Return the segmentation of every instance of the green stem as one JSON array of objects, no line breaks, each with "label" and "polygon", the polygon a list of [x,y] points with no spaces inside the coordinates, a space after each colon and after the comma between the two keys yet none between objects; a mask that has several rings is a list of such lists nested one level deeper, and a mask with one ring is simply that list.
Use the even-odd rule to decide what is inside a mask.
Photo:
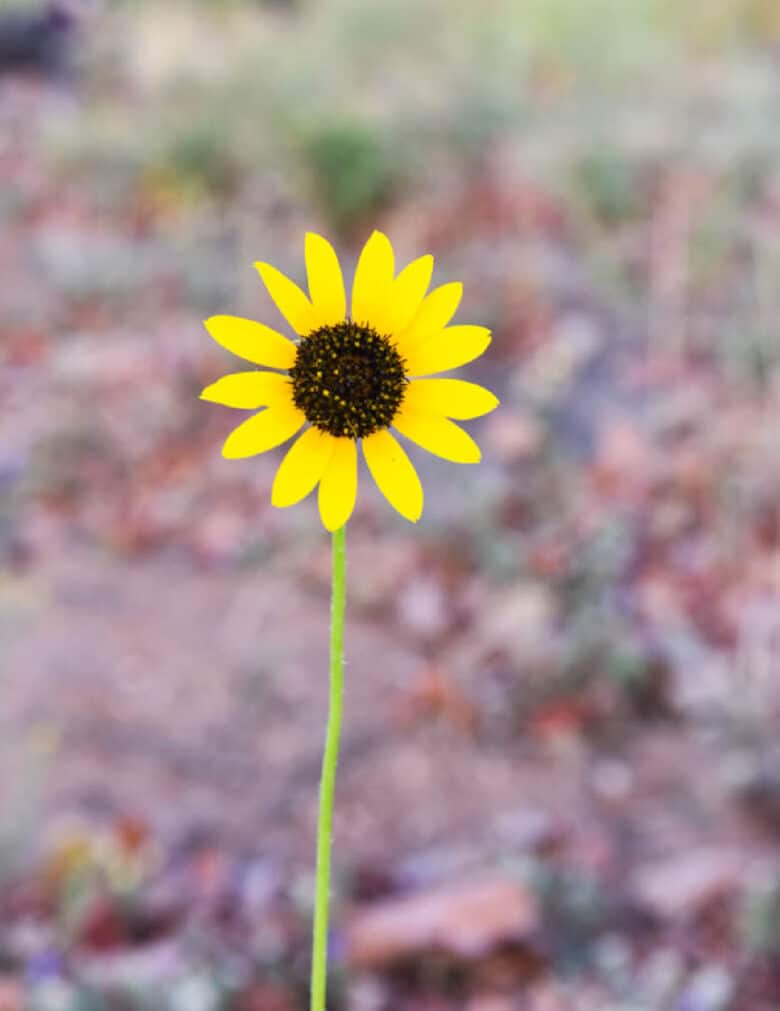
[{"label": "green stem", "polygon": [[328,721],[321,776],[317,844],[317,865],[311,977],[311,1011],[325,1011],[325,999],[327,975],[327,941],[330,877],[333,802],[343,705],[343,637],[346,587],[345,566],[346,526],[333,533],[332,548],[332,583],[330,639],[330,696]]}]

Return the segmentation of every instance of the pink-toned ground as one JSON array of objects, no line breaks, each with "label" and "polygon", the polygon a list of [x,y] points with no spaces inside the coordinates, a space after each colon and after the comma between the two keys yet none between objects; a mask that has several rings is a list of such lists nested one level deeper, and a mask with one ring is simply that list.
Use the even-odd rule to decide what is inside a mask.
[{"label": "pink-toned ground", "polygon": [[[596,296],[566,207],[499,157],[422,207],[390,207],[381,223],[405,251],[427,248],[472,279],[463,318],[489,318],[497,338],[482,376],[502,393],[502,412],[476,429],[487,458],[477,472],[419,458],[427,496],[425,520],[414,530],[395,519],[365,479],[350,534],[345,725],[336,816],[334,961],[349,977],[334,999],[348,1009],[583,1011],[639,995],[652,1010],[769,1011],[779,1005],[778,923],[778,487],[776,370],[759,389],[703,354],[652,350]],[[55,115],[74,114],[60,94],[16,85],[0,93],[0,153],[13,200],[0,240],[3,286],[0,391],[0,550],[6,566],[0,585],[3,963],[12,993],[56,979],[71,994],[97,986],[116,1007],[151,1000],[208,976],[211,998],[175,1007],[270,1009],[301,1006],[327,679],[328,545],[311,503],[284,514],[266,505],[276,457],[232,465],[218,457],[230,413],[196,401],[198,389],[230,367],[197,322],[210,311],[270,312],[255,288],[231,292],[239,265],[204,247],[197,228],[135,190],[109,216],[80,179],[47,165],[40,127]],[[297,207],[262,233],[299,273]],[[671,170],[650,222],[678,239],[668,191],[691,185]],[[213,207],[212,225],[239,259],[228,226]],[[451,207],[481,209],[452,230]],[[248,182],[250,196],[273,182]]]}]

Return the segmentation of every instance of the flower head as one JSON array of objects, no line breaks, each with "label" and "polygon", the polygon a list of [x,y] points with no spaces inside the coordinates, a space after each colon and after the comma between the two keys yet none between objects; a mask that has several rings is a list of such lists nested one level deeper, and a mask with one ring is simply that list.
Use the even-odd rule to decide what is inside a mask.
[{"label": "flower head", "polygon": [[423,491],[418,475],[391,428],[428,451],[457,463],[477,463],[481,452],[471,437],[451,419],[476,418],[493,410],[499,402],[488,389],[453,378],[426,378],[432,374],[452,370],[480,356],[491,342],[488,328],[469,325],[448,326],[463,295],[461,283],[447,283],[428,293],[434,263],[430,254],[413,261],[396,275],[393,248],[385,235],[375,230],[362,249],[355,273],[349,313],[341,268],[332,246],[318,234],[306,234],[305,253],[309,295],[270,264],[255,264],[274,302],[298,338],[297,342],[260,323],[233,316],[214,316],[204,322],[213,339],[234,354],[264,369],[228,375],[207,387],[200,397],[232,408],[262,409],[239,425],[228,437],[221,451],[226,458],[250,457],[282,444],[304,429],[283,458],[272,487],[272,504],[282,508],[299,502],[319,484],[319,510],[326,529],[334,530],[346,523],[354,507],[357,489],[357,443],[379,488],[397,512],[414,522],[422,515]]}]

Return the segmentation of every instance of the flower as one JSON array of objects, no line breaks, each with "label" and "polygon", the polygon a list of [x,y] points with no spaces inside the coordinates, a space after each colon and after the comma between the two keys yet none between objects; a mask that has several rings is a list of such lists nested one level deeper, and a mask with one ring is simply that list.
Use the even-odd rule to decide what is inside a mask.
[{"label": "flower", "polygon": [[470,419],[493,411],[499,400],[484,387],[454,378],[426,378],[458,367],[480,356],[491,342],[488,328],[470,325],[448,326],[463,296],[461,283],[446,283],[427,294],[433,270],[433,256],[421,256],[395,274],[393,248],[385,235],[375,230],[364,246],[355,271],[350,313],[338,257],[329,242],[315,233],[306,233],[305,254],[309,295],[269,263],[255,264],[276,306],[300,339],[296,342],[259,322],[227,315],[215,315],[204,322],[209,333],[222,347],[265,370],[228,374],[202,391],[200,398],[235,408],[264,409],[248,418],[228,436],[221,453],[228,459],[256,455],[285,443],[304,428],[283,459],[273,482],[272,505],[285,508],[302,500],[319,484],[319,509],[324,526],[331,531],[341,528],[353,512],[357,489],[357,445],[360,441],[366,464],[381,492],[400,514],[415,523],[423,511],[423,492],[419,476],[390,427],[431,453],[457,463],[472,464],[481,460],[479,446],[453,419]]}]

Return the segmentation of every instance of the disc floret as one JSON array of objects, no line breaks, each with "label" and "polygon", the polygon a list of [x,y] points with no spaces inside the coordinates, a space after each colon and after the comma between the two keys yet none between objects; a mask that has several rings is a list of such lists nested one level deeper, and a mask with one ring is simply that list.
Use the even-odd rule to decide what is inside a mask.
[{"label": "disc floret", "polygon": [[380,334],[370,326],[346,320],[336,324],[322,327],[305,336],[298,346],[295,362],[289,373],[292,380],[293,401],[312,425],[333,436],[361,439],[390,426],[403,400],[407,384],[404,361],[389,337]]}]

